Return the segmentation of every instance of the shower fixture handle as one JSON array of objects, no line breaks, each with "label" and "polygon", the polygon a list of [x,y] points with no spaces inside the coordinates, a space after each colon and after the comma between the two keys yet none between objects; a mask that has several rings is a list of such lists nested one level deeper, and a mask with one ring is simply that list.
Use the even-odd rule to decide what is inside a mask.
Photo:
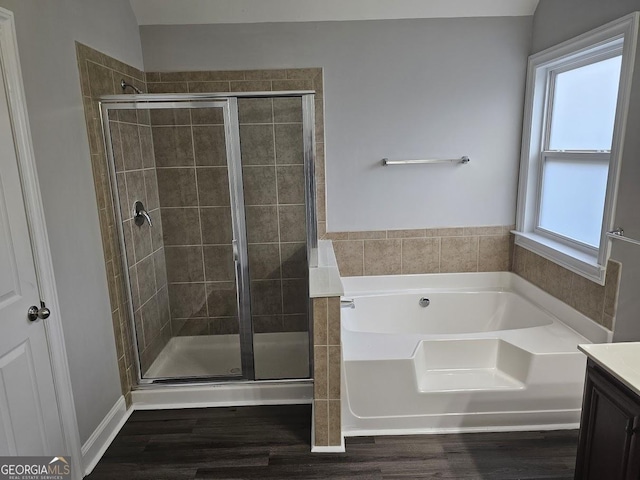
[{"label": "shower fixture handle", "polygon": [[146,220],[150,227],[153,225],[151,219],[142,202],[140,201],[135,201],[133,208],[133,216],[135,224],[140,227],[143,225],[145,220]]}]

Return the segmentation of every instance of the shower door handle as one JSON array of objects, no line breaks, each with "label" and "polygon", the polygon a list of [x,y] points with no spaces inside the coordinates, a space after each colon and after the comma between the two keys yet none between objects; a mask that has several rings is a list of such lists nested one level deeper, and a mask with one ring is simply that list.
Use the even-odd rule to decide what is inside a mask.
[{"label": "shower door handle", "polygon": [[233,259],[236,264],[239,260],[239,254],[237,240],[233,239],[235,240],[232,240],[232,245]]}]

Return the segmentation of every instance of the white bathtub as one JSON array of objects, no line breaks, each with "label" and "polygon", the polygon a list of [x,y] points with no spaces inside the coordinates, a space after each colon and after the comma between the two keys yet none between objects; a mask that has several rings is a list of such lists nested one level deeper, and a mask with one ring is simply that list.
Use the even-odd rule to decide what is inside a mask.
[{"label": "white bathtub", "polygon": [[[470,273],[343,278],[346,299],[354,299],[355,309],[342,308],[343,373],[342,378],[342,429],[345,436],[393,434],[576,428],[579,422],[586,359],[577,349],[577,344],[610,341],[610,333],[575,310],[512,273]],[[429,298],[429,307],[419,306],[420,298]]]}]

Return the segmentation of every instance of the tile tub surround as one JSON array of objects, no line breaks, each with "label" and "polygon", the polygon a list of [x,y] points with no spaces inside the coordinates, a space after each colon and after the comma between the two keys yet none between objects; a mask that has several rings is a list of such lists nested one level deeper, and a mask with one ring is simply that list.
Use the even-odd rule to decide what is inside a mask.
[{"label": "tile tub surround", "polygon": [[[171,334],[165,253],[162,231],[163,225],[158,194],[158,184],[151,132],[149,110],[111,110],[109,120],[116,175],[116,182],[120,205],[126,257],[129,274],[140,363],[143,376],[170,340]],[[135,224],[132,213],[133,205],[137,200],[142,202],[153,222],[153,227],[146,222],[139,226]]]},{"label": "tile tub surround", "polygon": [[621,270],[621,263],[608,260],[604,287],[595,283],[552,262],[534,253],[519,246],[514,247],[513,272],[517,274],[582,313],[607,329],[612,330],[615,319]]},{"label": "tile tub surround", "polygon": [[332,240],[341,275],[346,276],[443,273],[505,271],[510,271],[513,246],[513,240],[510,231],[514,226],[492,226],[488,227],[465,227],[430,229],[399,230],[356,232],[332,232],[323,234],[322,238]]},{"label": "tile tub surround", "polygon": [[121,78],[146,92],[146,84],[143,72],[86,46],[76,42],[76,49],[78,66],[90,152],[90,160],[92,166],[102,240],[107,279],[122,392],[129,406],[131,402],[131,387],[136,383],[135,362],[135,349],[123,268],[122,254],[116,224],[115,205],[111,193],[109,176],[98,106],[98,99],[101,95],[122,93],[119,84]]},{"label": "tile tub surround", "polygon": [[322,447],[330,446],[334,447],[342,445],[343,440],[341,428],[341,364],[342,358],[340,326],[340,297],[334,297],[313,298],[314,336],[314,433],[313,446]]}]

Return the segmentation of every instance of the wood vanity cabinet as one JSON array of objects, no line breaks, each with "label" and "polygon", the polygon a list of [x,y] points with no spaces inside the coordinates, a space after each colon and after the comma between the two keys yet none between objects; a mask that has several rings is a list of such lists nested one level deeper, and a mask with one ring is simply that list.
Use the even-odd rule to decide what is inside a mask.
[{"label": "wood vanity cabinet", "polygon": [[640,397],[589,358],[587,365],[586,379],[581,420],[575,475],[575,480],[605,480],[640,479]]}]

